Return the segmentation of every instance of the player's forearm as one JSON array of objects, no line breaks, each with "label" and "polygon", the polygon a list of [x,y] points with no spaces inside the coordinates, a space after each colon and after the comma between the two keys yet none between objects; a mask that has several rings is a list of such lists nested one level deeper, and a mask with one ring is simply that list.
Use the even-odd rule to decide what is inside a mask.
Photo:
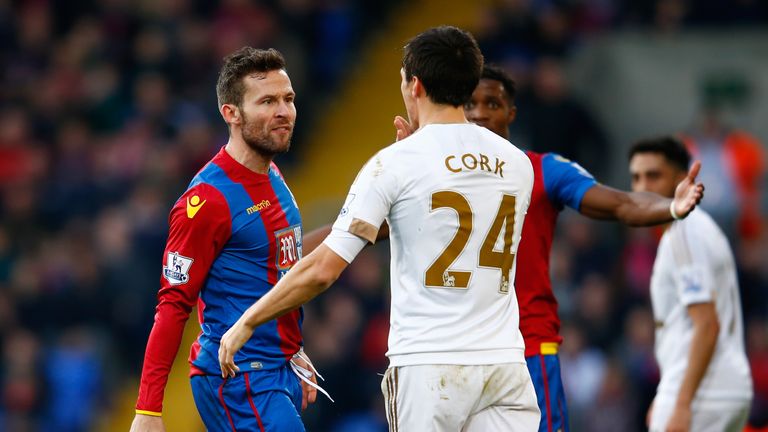
[{"label": "player's forearm", "polygon": [[716,320],[710,320],[708,321],[694,324],[694,330],[689,351],[688,364],[680,390],[676,402],[679,406],[690,406],[691,403],[711,361],[717,342],[719,331],[719,325]]},{"label": "player's forearm", "polygon": [[293,310],[312,299],[330,286],[339,277],[324,267],[317,251],[310,254],[300,261],[265,295],[248,309],[241,318],[242,322],[248,327],[252,329]]},{"label": "player's forearm", "polygon": [[162,410],[162,405],[164,392],[170,370],[181,343],[185,323],[190,313],[184,308],[172,303],[161,303],[158,306],[154,324],[147,342],[136,408],[137,411],[146,414],[159,414]]},{"label": "player's forearm", "polygon": [[588,190],[584,195],[580,204],[579,212],[590,218],[608,220],[617,220],[627,225],[634,226],[643,226],[654,225],[673,221],[670,211],[671,200],[656,194],[641,192],[628,192],[622,191],[598,184]]},{"label": "player's forearm", "polygon": [[673,219],[669,209],[672,200],[653,193],[635,192],[627,193],[627,200],[618,207],[615,213],[616,219],[627,225],[634,226],[644,226],[657,225],[663,223],[671,222]]}]

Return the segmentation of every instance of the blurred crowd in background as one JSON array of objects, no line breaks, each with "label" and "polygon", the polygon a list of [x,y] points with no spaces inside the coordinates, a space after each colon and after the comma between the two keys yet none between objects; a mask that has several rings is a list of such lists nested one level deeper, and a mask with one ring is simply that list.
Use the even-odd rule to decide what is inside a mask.
[{"label": "blurred crowd in background", "polygon": [[[169,209],[198,169],[227,141],[226,128],[219,116],[213,87],[222,57],[241,46],[276,47],[286,55],[297,98],[298,120],[291,153],[277,159],[290,184],[291,169],[301,158],[303,141],[323,106],[329,102],[380,22],[398,3],[355,0],[221,0],[160,0],[20,1],[0,0],[0,377],[0,431],[90,431],[99,413],[110,410],[117,394],[140,373],[146,339],[152,323]],[[625,229],[613,224],[599,224],[568,212],[562,217],[553,252],[553,279],[563,321],[561,356],[573,431],[640,431],[659,377],[653,354],[654,323],[649,304],[648,287],[659,231],[652,229]],[[768,25],[768,8],[761,1],[507,0],[485,14],[477,36],[487,58],[511,70],[518,84],[518,118],[512,129],[513,143],[539,151],[556,151],[577,160],[601,179],[610,163],[622,162],[598,117],[569,91],[562,67],[589,36],[637,26],[661,33],[700,27],[719,29]],[[388,250],[386,243],[365,251],[329,292],[306,307],[305,348],[327,380],[325,386],[337,401],[334,405],[322,398],[304,414],[309,431],[386,431],[379,375],[388,366],[385,354],[388,329]],[[754,426],[768,425],[768,311],[767,220],[763,197],[765,146],[744,132],[735,148],[748,170],[715,170],[706,186],[721,198],[712,208],[731,240],[738,261],[748,350],[755,386]],[[710,166],[724,166],[730,158],[729,131],[713,123],[711,128],[686,132]]]}]

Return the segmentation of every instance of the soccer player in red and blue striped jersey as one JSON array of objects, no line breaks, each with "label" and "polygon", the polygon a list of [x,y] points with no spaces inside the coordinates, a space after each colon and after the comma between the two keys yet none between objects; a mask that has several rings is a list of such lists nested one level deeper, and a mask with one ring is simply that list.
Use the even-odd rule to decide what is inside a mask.
[{"label": "soccer player in red and blue striped jersey", "polygon": [[[673,200],[649,193],[634,193],[617,190],[600,184],[582,167],[556,154],[527,151],[534,170],[534,187],[517,256],[517,271],[515,285],[520,311],[520,329],[525,342],[525,356],[536,392],[541,413],[540,432],[569,431],[566,401],[561,378],[558,348],[562,339],[559,334],[560,322],[557,310],[558,305],[552,289],[549,268],[550,253],[558,214],[566,205],[593,219],[617,220],[632,226],[655,225],[672,221],[674,215],[685,217],[702,198],[703,186],[695,182],[699,164],[694,164],[687,178],[679,184]],[[516,110],[514,103],[514,81],[502,68],[485,64],[481,79],[465,109],[468,120],[485,127],[509,140],[509,124],[514,121]],[[400,124],[399,129],[407,125]]]},{"label": "soccer player in red and blue striped jersey", "polygon": [[282,55],[274,50],[261,50],[245,47],[226,58],[217,83],[220,111],[230,130],[229,142],[193,178],[187,190],[174,205],[169,218],[170,231],[163,258],[163,268],[154,325],[148,340],[132,432],[165,430],[161,418],[164,391],[172,363],[179,347],[185,322],[196,304],[201,331],[190,352],[191,383],[197,408],[207,428],[214,431],[305,430],[299,414],[308,397],[311,403],[316,395],[307,387],[302,401],[302,383],[289,364],[302,348],[301,326],[304,312],[298,309],[259,327],[236,357],[241,372],[233,378],[222,379],[217,357],[220,338],[248,307],[265,294],[302,256],[302,226],[298,206],[272,158],[288,150],[296,116],[294,94]]}]

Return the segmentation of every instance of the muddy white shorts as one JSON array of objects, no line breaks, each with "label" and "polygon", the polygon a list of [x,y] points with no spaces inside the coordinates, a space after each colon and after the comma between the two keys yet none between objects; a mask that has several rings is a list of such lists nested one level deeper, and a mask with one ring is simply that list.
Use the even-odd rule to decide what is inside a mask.
[{"label": "muddy white shorts", "polygon": [[387,418],[390,432],[492,432],[496,431],[511,432],[529,432],[539,430],[540,414],[535,393],[526,364],[522,363],[506,363],[493,365],[422,365],[391,367],[386,371],[382,384]]}]

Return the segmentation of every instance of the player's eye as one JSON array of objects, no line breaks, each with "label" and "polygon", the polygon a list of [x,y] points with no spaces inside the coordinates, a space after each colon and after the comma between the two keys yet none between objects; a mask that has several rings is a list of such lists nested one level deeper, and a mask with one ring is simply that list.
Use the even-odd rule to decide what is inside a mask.
[{"label": "player's eye", "polygon": [[489,108],[494,109],[494,110],[499,108],[499,104],[496,102],[493,101],[488,104],[489,106]]},{"label": "player's eye", "polygon": [[466,104],[465,102],[464,109],[466,110],[470,110],[474,108],[474,102],[467,102]]}]

